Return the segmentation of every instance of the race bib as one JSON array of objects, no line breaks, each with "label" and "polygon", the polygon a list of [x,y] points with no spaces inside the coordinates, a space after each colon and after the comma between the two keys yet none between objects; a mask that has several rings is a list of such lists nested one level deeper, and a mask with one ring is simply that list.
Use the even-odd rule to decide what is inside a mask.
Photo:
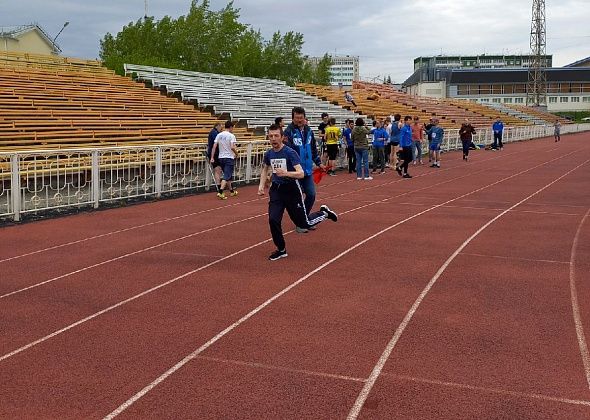
[{"label": "race bib", "polygon": [[433,140],[436,139],[436,133],[432,133],[431,137],[432,137]]},{"label": "race bib", "polygon": [[276,170],[279,169],[287,170],[287,163],[285,158],[282,158],[278,159],[271,159],[270,164],[271,162],[272,172],[276,174]]}]

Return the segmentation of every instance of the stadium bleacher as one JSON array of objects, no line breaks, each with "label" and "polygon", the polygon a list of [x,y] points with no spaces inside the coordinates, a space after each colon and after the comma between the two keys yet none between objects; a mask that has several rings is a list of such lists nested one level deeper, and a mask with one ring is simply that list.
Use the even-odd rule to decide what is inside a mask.
[{"label": "stadium bleacher", "polygon": [[[0,150],[39,148],[85,147],[99,145],[123,145],[171,142],[206,142],[208,133],[218,118],[210,113],[199,110],[140,85],[105,68],[97,61],[38,55],[0,52]],[[261,139],[245,128],[235,128],[235,134],[240,140]]]},{"label": "stadium bleacher", "polygon": [[349,118],[353,119],[360,115],[341,107],[327,103],[289,86],[282,81],[187,71],[129,64],[125,64],[125,71],[127,75],[133,75],[140,81],[147,82],[155,88],[165,89],[170,94],[179,94],[183,101],[195,102],[199,107],[206,108],[210,107],[216,114],[229,114],[232,120],[246,120],[248,127],[266,127],[272,123],[276,117],[283,117],[287,123],[291,120],[291,111],[293,107],[300,106],[304,107],[311,126],[316,127],[321,121],[321,113],[327,112],[340,123]]}]

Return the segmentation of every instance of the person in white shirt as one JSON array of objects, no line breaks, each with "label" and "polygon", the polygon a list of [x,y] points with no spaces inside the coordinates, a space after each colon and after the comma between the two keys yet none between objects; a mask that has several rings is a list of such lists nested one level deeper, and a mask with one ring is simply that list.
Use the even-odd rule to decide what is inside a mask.
[{"label": "person in white shirt", "polygon": [[[223,200],[227,199],[227,198],[224,192],[227,187],[230,191],[230,195],[235,196],[238,194],[237,190],[232,188],[232,181],[235,162],[235,158],[237,157],[236,138],[233,133],[234,123],[228,120],[225,124],[225,130],[218,134],[215,139],[211,155],[214,156],[217,149],[219,149],[219,163],[223,173],[220,190],[217,197]],[[211,163],[215,162],[213,156],[211,159]]]}]

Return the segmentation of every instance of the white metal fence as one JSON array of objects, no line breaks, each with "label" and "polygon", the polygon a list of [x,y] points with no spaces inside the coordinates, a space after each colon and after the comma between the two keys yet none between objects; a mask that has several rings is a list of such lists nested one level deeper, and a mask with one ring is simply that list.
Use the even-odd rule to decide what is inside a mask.
[{"label": "white metal fence", "polygon": [[[171,144],[87,149],[47,150],[0,153],[0,218],[18,220],[28,214],[37,214],[59,209],[96,208],[109,202],[137,198],[157,198],[163,194],[187,191],[207,191],[214,183],[204,155],[206,144]],[[241,183],[248,183],[259,179],[263,153],[270,146],[265,142],[253,142],[240,145],[233,179]],[[554,135],[552,126],[524,126],[505,129],[503,142],[507,143]],[[461,143],[457,129],[446,131],[443,150],[461,149]],[[492,137],[491,130],[479,130],[473,139],[475,144],[490,144]],[[573,124],[562,126],[562,134],[590,130],[590,124],[579,125]]]}]

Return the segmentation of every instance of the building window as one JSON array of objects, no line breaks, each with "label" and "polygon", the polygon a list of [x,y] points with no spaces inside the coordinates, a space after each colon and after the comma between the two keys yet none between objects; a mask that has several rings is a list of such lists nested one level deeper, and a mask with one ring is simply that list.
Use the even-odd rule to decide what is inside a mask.
[{"label": "building window", "polygon": [[493,98],[492,101],[494,103],[501,103],[501,98]]},{"label": "building window", "polygon": [[513,99],[511,98],[504,98],[504,103],[512,103],[513,101]]},{"label": "building window", "polygon": [[578,97],[571,97],[571,102],[580,102],[580,98]]},{"label": "building window", "polygon": [[518,98],[515,98],[515,103],[524,103],[524,98],[520,97],[516,97]]},{"label": "building window", "polygon": [[565,103],[569,102],[569,97],[560,97],[560,101],[561,103]]},{"label": "building window", "polygon": [[590,102],[590,97],[583,97],[583,102]]},{"label": "building window", "polygon": [[557,97],[549,97],[549,103],[557,103]]}]

